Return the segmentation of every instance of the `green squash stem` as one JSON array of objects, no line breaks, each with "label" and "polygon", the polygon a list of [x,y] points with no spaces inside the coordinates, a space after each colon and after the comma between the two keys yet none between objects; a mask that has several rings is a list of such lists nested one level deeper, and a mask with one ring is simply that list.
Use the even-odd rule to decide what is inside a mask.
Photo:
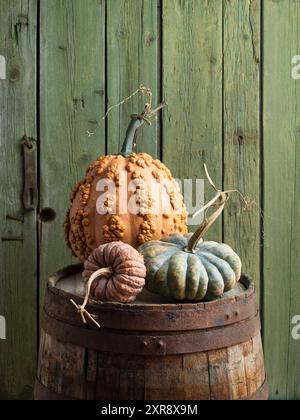
[{"label": "green squash stem", "polygon": [[134,142],[136,135],[137,130],[146,122],[151,125],[150,119],[160,110],[167,105],[164,101],[158,105],[155,109],[151,110],[151,104],[146,104],[144,110],[141,114],[134,114],[131,116],[131,120],[128,127],[126,132],[126,136],[122,146],[121,153],[124,157],[130,156],[133,152],[133,148]]},{"label": "green squash stem", "polygon": [[223,212],[226,202],[228,199],[228,194],[225,192],[219,192],[219,199],[217,205],[217,210],[208,218],[204,220],[204,221],[198,228],[195,232],[190,239],[186,248],[185,249],[186,252],[195,253],[197,249],[197,246],[199,242],[214,223],[221,214]]},{"label": "green squash stem", "polygon": [[121,153],[124,157],[129,156],[133,153],[133,149],[134,141],[136,134],[137,130],[142,126],[145,121],[141,116],[132,116],[132,118],[130,122],[126,132],[126,136],[122,146]]}]

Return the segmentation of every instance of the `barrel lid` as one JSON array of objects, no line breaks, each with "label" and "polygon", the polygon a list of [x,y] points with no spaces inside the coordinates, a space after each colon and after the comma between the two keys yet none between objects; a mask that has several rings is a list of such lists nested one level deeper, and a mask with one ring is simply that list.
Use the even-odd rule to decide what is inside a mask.
[{"label": "barrel lid", "polygon": [[[84,284],[82,276],[83,266],[80,264],[67,268],[53,275],[49,279],[49,284],[64,292],[70,293],[74,296],[83,297],[85,293]],[[174,307],[185,305],[199,306],[209,304],[209,302],[201,303],[188,301],[188,300],[179,302],[173,299],[164,297],[150,292],[145,288],[137,297],[135,301],[130,303],[108,302],[101,302],[102,305],[109,306],[113,305],[113,307],[132,307],[136,308],[139,306],[146,307],[159,305],[160,309],[162,305],[165,305]],[[236,297],[244,296],[245,293],[249,293],[252,285],[250,279],[246,276],[242,276],[241,281],[236,284],[235,288],[230,291],[223,294],[217,301],[223,301],[227,299],[233,299]],[[91,297],[89,302],[96,304],[100,304],[97,300]]]},{"label": "barrel lid", "polygon": [[[112,302],[100,302],[90,299],[87,309],[91,313],[95,314],[104,328],[147,331],[170,330],[170,331],[191,330],[202,328],[211,328],[236,323],[252,317],[256,314],[258,309],[255,296],[254,282],[244,274],[240,281],[232,291],[225,293],[220,299],[208,302],[177,302],[151,293],[145,290],[139,295],[136,301],[128,304]],[[64,322],[79,324],[82,320],[69,302],[71,298],[80,305],[84,294],[82,277],[83,265],[77,264],[65,268],[55,273],[49,278],[45,301],[45,310],[49,316],[59,317]]]}]

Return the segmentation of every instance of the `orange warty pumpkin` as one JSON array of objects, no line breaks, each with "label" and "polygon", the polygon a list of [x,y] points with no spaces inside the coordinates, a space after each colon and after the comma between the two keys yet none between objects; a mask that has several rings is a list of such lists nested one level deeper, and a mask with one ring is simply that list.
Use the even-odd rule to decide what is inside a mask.
[{"label": "orange warty pumpkin", "polygon": [[[133,153],[134,138],[137,130],[144,122],[143,115],[134,115],[127,130],[126,136],[120,155],[101,156],[89,166],[84,180],[76,185],[71,195],[71,206],[67,213],[64,226],[66,240],[72,251],[81,261],[85,261],[96,247],[102,244],[114,241],[122,241],[136,247],[150,240],[158,240],[162,237],[177,232],[183,234],[187,232],[186,221],[187,215],[179,187],[168,168],[158,159],[154,159],[146,153]],[[151,187],[153,183],[165,185],[167,179],[167,185],[165,189],[168,211],[161,207],[158,211],[154,212],[150,211],[156,199],[151,194]],[[138,209],[137,213],[119,211],[124,207],[124,198],[119,197],[120,189],[124,183],[127,194],[125,205],[134,199]],[[99,181],[109,182],[113,180],[115,187],[114,193],[109,193],[104,190],[99,191]]]}]

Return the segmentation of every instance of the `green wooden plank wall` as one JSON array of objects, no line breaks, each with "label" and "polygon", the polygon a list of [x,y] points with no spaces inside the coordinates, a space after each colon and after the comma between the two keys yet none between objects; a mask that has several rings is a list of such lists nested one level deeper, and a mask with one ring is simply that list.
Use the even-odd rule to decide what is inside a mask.
[{"label": "green wooden plank wall", "polygon": [[[198,178],[203,178],[203,162],[207,164],[211,175],[217,185],[222,186],[222,2],[216,0],[200,2],[196,0],[189,1],[164,1],[162,12],[163,24],[162,28],[163,40],[162,50],[163,64],[162,70],[163,80],[163,94],[169,105],[164,113],[163,124],[163,159],[177,179]],[[221,241],[222,237],[221,222],[219,220],[207,235]],[[208,194],[213,195],[211,189],[207,188]]]},{"label": "green wooden plank wall", "polygon": [[[107,102],[109,106],[119,103],[120,99],[126,97],[137,89],[140,84],[151,87],[153,94],[153,103],[157,103],[160,98],[160,45],[159,0],[146,1],[122,0],[107,1],[107,33],[106,54],[107,76],[106,80],[107,86]],[[108,153],[115,153],[119,152],[130,115],[142,109],[145,102],[141,99],[128,102],[108,116],[107,123],[107,147]],[[143,130],[138,141],[138,150],[150,153],[154,156],[160,156],[159,122],[147,130]]]},{"label": "green wooden plank wall", "polygon": [[261,145],[260,130],[260,9],[260,2],[256,0],[252,1],[226,0],[223,4],[224,17],[223,46],[224,61],[223,72],[223,162],[224,188],[237,188],[252,199],[256,204],[251,206],[251,211],[244,211],[242,202],[237,195],[233,196],[225,212],[223,225],[224,239],[227,243],[234,245],[242,259],[244,266],[244,271],[250,274],[257,284],[257,289],[259,293],[260,267],[260,182],[260,149]]},{"label": "green wooden plank wall", "polygon": [[[300,341],[293,340],[290,332],[291,320],[296,314],[300,315],[300,285],[299,278],[300,266],[299,239],[300,207],[299,203],[300,159],[299,130],[300,106],[300,81],[292,78],[292,58],[300,53],[300,2],[294,1],[271,2],[266,1],[263,8],[264,22],[263,102],[264,176],[264,206],[265,210],[264,229],[264,332],[267,357],[267,368],[270,373],[270,384],[272,397],[284,399],[300,399]],[[273,29],[276,21],[276,30]]]},{"label": "green wooden plank wall", "polygon": [[[292,317],[300,313],[299,253],[300,219],[300,163],[299,130],[300,81],[292,77],[292,58],[300,53],[300,2],[292,0],[50,0],[0,0],[0,64],[6,61],[6,75],[0,68],[0,197],[0,315],[7,319],[7,340],[0,340],[0,398],[30,398],[36,363],[40,306],[48,274],[73,261],[64,243],[62,226],[71,186],[82,177],[88,163],[99,155],[118,151],[131,113],[141,110],[142,99],[137,97],[111,112],[92,137],[86,136],[86,130],[93,130],[106,109],[134,91],[140,83],[152,87],[154,104],[166,98],[168,107],[152,126],[142,131],[137,148],[162,158],[178,179],[203,177],[202,163],[206,162],[217,185],[241,190],[253,201],[246,212],[238,197],[233,198],[221,220],[209,236],[230,243],[242,257],[245,269],[255,280],[260,297],[267,371],[272,398],[300,399],[300,342],[291,338]],[[22,204],[23,173],[21,141],[25,137],[36,140],[39,169],[39,204],[37,209],[24,212]],[[206,199],[212,194],[206,184]]]},{"label": "green wooden plank wall", "polygon": [[97,0],[54,0],[50,2],[43,0],[40,4],[40,59],[39,63],[40,73],[40,189],[41,193],[40,212],[46,211],[47,220],[47,209],[54,209],[57,217],[51,223],[51,213],[49,222],[39,224],[40,278],[40,296],[42,301],[45,281],[48,275],[60,266],[71,263],[72,259],[69,251],[64,245],[64,234],[62,228],[65,211],[69,204],[69,198],[71,189],[77,181],[81,180],[89,163],[98,156],[105,153],[105,126],[98,129],[93,137],[87,137],[86,130],[95,130],[95,123],[105,111],[105,2]]},{"label": "green wooden plank wall", "polygon": [[0,195],[1,199],[0,212],[1,227],[0,240],[0,314],[6,318],[7,340],[0,340],[0,398],[30,398],[32,383],[35,373],[37,333],[37,301],[36,214],[36,210],[24,212],[21,198],[23,185],[22,150],[22,140],[26,135],[28,139],[37,139],[36,99],[37,55],[36,43],[37,31],[37,2],[33,0],[18,0],[14,1],[0,0],[0,55],[6,60],[6,73],[0,83]]}]

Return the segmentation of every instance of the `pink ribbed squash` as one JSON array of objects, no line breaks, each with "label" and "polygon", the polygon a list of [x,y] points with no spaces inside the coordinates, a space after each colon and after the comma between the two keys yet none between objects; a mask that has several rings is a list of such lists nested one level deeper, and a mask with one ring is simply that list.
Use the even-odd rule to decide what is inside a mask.
[{"label": "pink ribbed squash", "polygon": [[[135,300],[136,296],[141,292],[145,284],[146,269],[144,263],[143,256],[135,249],[131,246],[120,241],[116,241],[101,245],[93,251],[84,264],[85,270],[82,275],[87,281],[93,279],[90,286],[90,294],[99,300],[104,301],[130,302]],[[99,270],[99,276],[95,273]],[[91,278],[92,274],[95,279]]]}]

